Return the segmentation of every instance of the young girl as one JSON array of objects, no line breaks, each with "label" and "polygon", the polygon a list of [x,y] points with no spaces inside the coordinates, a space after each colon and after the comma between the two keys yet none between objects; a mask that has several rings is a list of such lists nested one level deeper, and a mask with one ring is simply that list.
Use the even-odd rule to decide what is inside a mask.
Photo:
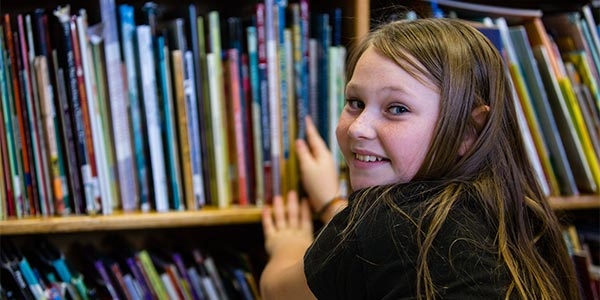
[{"label": "young girl", "polygon": [[310,122],[308,141],[310,148],[302,142],[297,143],[303,182],[314,208],[322,211],[322,220],[328,222],[314,240],[309,204],[305,201],[299,202],[295,192],[290,192],[285,205],[282,197],[275,197],[272,207],[266,207],[263,213],[265,246],[270,258],[261,277],[261,292],[264,299],[422,299],[443,298],[466,299],[579,299],[576,279],[556,217],[544,198],[529,162],[519,133],[510,85],[502,59],[492,44],[476,29],[459,20],[443,19],[421,19],[413,21],[398,21],[384,25],[369,35],[350,57],[345,105],[336,132],[339,144],[348,166],[352,191],[347,204],[337,201],[326,205],[326,199],[335,195],[337,186],[333,178],[330,155]]}]

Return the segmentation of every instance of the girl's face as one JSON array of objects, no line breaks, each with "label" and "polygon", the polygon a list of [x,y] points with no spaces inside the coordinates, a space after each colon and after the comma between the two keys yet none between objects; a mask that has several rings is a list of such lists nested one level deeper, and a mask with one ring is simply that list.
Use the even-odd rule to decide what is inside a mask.
[{"label": "girl's face", "polygon": [[359,59],[353,74],[346,88],[346,104],[341,114],[336,132],[339,145],[348,165],[351,185],[354,190],[377,185],[408,182],[414,177],[422,164],[429,147],[439,114],[440,98],[439,92],[431,82],[415,79],[393,61],[377,52],[372,48],[368,48]]}]

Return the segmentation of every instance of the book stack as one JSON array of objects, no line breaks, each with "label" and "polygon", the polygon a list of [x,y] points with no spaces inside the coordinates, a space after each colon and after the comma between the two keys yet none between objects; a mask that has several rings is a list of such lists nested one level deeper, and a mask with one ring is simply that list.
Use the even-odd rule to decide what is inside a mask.
[{"label": "book stack", "polygon": [[224,16],[217,10],[200,11],[194,3],[178,9],[151,2],[142,5],[116,4],[114,0],[98,0],[98,21],[94,23],[85,8],[66,6],[3,15],[0,27],[0,105],[0,164],[3,174],[0,184],[0,219],[34,216],[111,214],[115,211],[132,212],[198,210],[207,205],[219,207],[262,205],[276,195],[299,187],[297,160],[293,146],[295,139],[305,137],[304,119],[312,116],[330,147],[339,156],[333,132],[343,101],[345,49],[341,42],[341,10],[311,12],[308,0],[267,0],[249,4],[235,16]]}]

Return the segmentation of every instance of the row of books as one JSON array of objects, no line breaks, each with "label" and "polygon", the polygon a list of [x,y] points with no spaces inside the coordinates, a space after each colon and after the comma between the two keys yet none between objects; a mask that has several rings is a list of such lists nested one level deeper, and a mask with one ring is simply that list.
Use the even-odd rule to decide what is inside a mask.
[{"label": "row of books", "polygon": [[10,238],[2,241],[0,289],[2,299],[50,299],[54,300],[69,299],[148,299],[188,299],[199,300],[244,299],[248,300],[260,299],[254,272],[246,254],[233,250],[229,254],[213,255],[197,247],[168,250],[156,248],[134,249],[123,236],[106,236],[101,246],[75,242],[67,254],[58,249],[52,242],[42,238],[37,238],[26,244],[17,246]]},{"label": "row of books", "polygon": [[465,19],[473,22],[496,46],[504,56],[513,85],[519,122],[529,157],[536,170],[538,178],[547,196],[590,194],[600,194],[600,44],[597,11],[591,4],[583,5],[579,10],[548,13],[534,9],[519,9],[446,0],[439,0],[434,7],[436,14]]},{"label": "row of books", "polygon": [[0,109],[0,167],[3,171],[0,183],[0,219],[73,214],[111,214],[114,210],[141,211],[197,210],[205,206],[262,205],[275,194],[298,188],[297,164],[292,141],[303,137],[305,116],[311,116],[336,154],[333,132],[343,100],[345,48],[341,43],[341,10],[310,12],[308,0],[295,2],[267,0],[252,3],[248,14],[223,17],[216,9],[200,13],[195,4],[185,5],[183,9],[174,9],[150,2],[138,7],[109,0],[99,0],[99,21],[94,24],[86,9],[72,10],[68,4],[50,11],[38,9],[30,13],[4,14],[0,32]]}]

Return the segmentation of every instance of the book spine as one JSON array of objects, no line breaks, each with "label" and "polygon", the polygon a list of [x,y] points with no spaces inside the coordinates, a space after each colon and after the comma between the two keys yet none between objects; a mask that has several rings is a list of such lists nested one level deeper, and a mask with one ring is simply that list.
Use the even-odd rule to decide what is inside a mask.
[{"label": "book spine", "polygon": [[161,279],[157,271],[147,250],[142,250],[138,252],[137,256],[141,263],[144,271],[147,275],[151,283],[151,285],[156,294],[159,300],[163,300],[170,299],[165,288],[164,284]]},{"label": "book spine", "polygon": [[36,71],[34,63],[35,55],[35,48],[33,40],[33,28],[30,14],[26,14],[24,20],[25,34],[23,39],[22,46],[27,53],[25,61],[25,72],[24,76],[28,83],[30,92],[28,104],[28,109],[31,126],[34,131],[32,137],[32,142],[36,142],[34,149],[36,173],[39,199],[37,204],[39,209],[37,215],[48,216],[52,213],[50,207],[53,203],[50,176],[49,164],[47,154],[45,150],[46,141],[44,133],[44,128],[40,105],[40,99],[37,87],[37,82]]},{"label": "book spine", "polygon": [[154,38],[155,48],[155,52],[159,66],[157,71],[159,82],[159,93],[162,107],[163,129],[162,127],[164,137],[163,142],[166,155],[166,168],[168,169],[169,189],[170,207],[177,211],[181,210],[185,207],[181,203],[183,190],[182,185],[178,143],[172,141],[178,141],[177,128],[175,122],[175,107],[173,101],[171,81],[170,82],[171,72],[171,65],[167,56],[168,48],[165,44],[164,40],[164,36],[157,36]]},{"label": "book spine", "polygon": [[[133,148],[136,170],[136,175],[139,193],[139,207],[141,211],[146,212],[150,210],[150,186],[148,158],[146,156],[146,150],[148,147],[147,137],[144,131],[144,125],[145,121],[143,111],[144,107],[138,87],[141,78],[144,74],[140,72],[138,76],[136,64],[140,51],[136,53],[136,44],[139,48],[139,42],[136,30],[136,26],[133,6],[126,4],[122,4],[118,6],[120,21],[121,40],[120,44],[122,49],[123,57],[125,63],[126,83],[127,93],[129,101],[129,107]],[[140,85],[141,92],[145,86]],[[143,63],[152,63],[151,60]]]},{"label": "book spine", "polygon": [[106,77],[111,79],[107,81],[108,87],[108,96],[112,119],[112,126],[118,173],[120,192],[120,199],[123,211],[127,212],[137,210],[139,203],[139,194],[134,172],[135,168],[135,164],[132,156],[131,133],[129,129],[128,110],[127,105],[128,101],[124,89],[124,82],[122,72],[120,49],[120,45],[118,37],[116,9],[114,0],[100,0],[100,7],[101,19],[104,26],[104,32],[103,32],[105,51],[104,50],[105,59]]},{"label": "book spine", "polygon": [[32,189],[31,182],[31,173],[28,154],[28,145],[26,137],[25,118],[23,109],[20,89],[19,84],[18,57],[17,48],[15,44],[15,38],[13,34],[10,17],[7,13],[4,16],[4,26],[7,50],[10,61],[10,72],[8,78],[12,79],[12,100],[16,114],[16,120],[15,124],[18,130],[13,131],[15,134],[15,147],[16,161],[18,165],[19,174],[22,174],[18,181],[19,189],[24,192],[21,197],[16,198],[15,213],[18,218],[23,217],[28,211],[25,206],[30,198]]},{"label": "book spine", "polygon": [[244,206],[249,205],[249,198],[247,186],[246,152],[247,151],[244,139],[245,134],[243,120],[242,100],[240,96],[239,67],[239,53],[237,48],[226,49],[226,55],[227,59],[225,67],[226,81],[226,86],[228,87],[229,119],[230,137],[231,157],[234,157],[235,166],[234,189],[237,193],[233,198],[239,205]]},{"label": "book spine", "polygon": [[[150,154],[150,159],[152,170],[152,183],[155,206],[157,211],[162,212],[169,210],[169,203],[167,192],[167,182],[165,170],[162,135],[161,134],[160,113],[157,95],[157,86],[155,74],[154,58],[151,29],[149,25],[140,25],[137,27],[138,47],[138,53],[140,70],[142,87],[142,98],[144,103],[143,108],[145,112],[146,127]],[[150,210],[147,206],[146,210]]]},{"label": "book spine", "polygon": [[13,118],[10,87],[8,80],[9,76],[8,58],[6,54],[4,42],[4,30],[0,29],[0,60],[0,90],[2,102],[2,121],[5,128],[5,134],[1,137],[5,142],[7,148],[4,161],[4,175],[7,182],[6,186],[7,196],[5,210],[5,216],[16,216],[16,211],[15,205],[17,200],[18,184],[18,170],[16,164],[14,139],[13,128]]},{"label": "book spine", "polygon": [[257,48],[258,60],[258,70],[260,97],[261,119],[261,130],[260,135],[262,138],[263,152],[262,150],[264,182],[263,192],[264,198],[262,199],[263,203],[271,200],[273,196],[273,189],[271,147],[270,130],[271,132],[270,117],[269,90],[268,86],[267,65],[266,22],[266,8],[264,3],[259,3],[256,7]]},{"label": "book spine", "polygon": [[193,198],[193,180],[189,139],[188,126],[188,118],[185,104],[184,83],[184,70],[183,51],[178,49],[171,51],[172,68],[173,76],[173,85],[177,124],[177,133],[179,138],[178,143],[180,161],[183,187],[183,198],[187,209],[191,209],[195,206]]},{"label": "book spine", "polygon": [[277,36],[275,20],[277,12],[276,11],[277,7],[273,0],[265,0],[265,40],[266,56],[267,78],[268,92],[269,114],[269,135],[270,143],[271,181],[272,195],[281,195],[281,154],[282,150],[281,139],[281,131],[280,100],[279,82],[278,51]]},{"label": "book spine", "polygon": [[210,53],[207,56],[207,71],[209,79],[209,84],[211,108],[211,124],[214,147],[213,153],[215,165],[211,168],[216,176],[211,176],[215,181],[216,194],[211,193],[218,201],[217,206],[221,208],[227,207],[231,204],[231,200],[229,168],[229,160],[227,156],[228,143],[227,139],[225,123],[225,101],[223,85],[223,74],[221,54],[222,47],[221,46],[220,17],[218,11],[211,11],[208,16],[210,49]]},{"label": "book spine", "polygon": [[255,182],[253,198],[254,204],[258,206],[262,206],[265,198],[264,189],[264,179],[263,152],[261,120],[261,99],[260,82],[258,64],[258,46],[256,26],[248,26],[246,30],[248,55],[248,64],[251,93],[251,105],[249,109],[251,110],[252,130],[252,140],[254,159],[254,174]]},{"label": "book spine", "polygon": [[203,164],[202,152],[203,152],[200,136],[201,135],[199,125],[200,119],[198,116],[198,108],[194,86],[195,79],[194,76],[194,64],[192,51],[188,50],[184,52],[184,86],[185,108],[188,120],[188,136],[190,147],[190,158],[192,173],[192,183],[193,201],[187,210],[196,210],[204,206],[206,202],[204,187],[204,181],[202,168]]}]

